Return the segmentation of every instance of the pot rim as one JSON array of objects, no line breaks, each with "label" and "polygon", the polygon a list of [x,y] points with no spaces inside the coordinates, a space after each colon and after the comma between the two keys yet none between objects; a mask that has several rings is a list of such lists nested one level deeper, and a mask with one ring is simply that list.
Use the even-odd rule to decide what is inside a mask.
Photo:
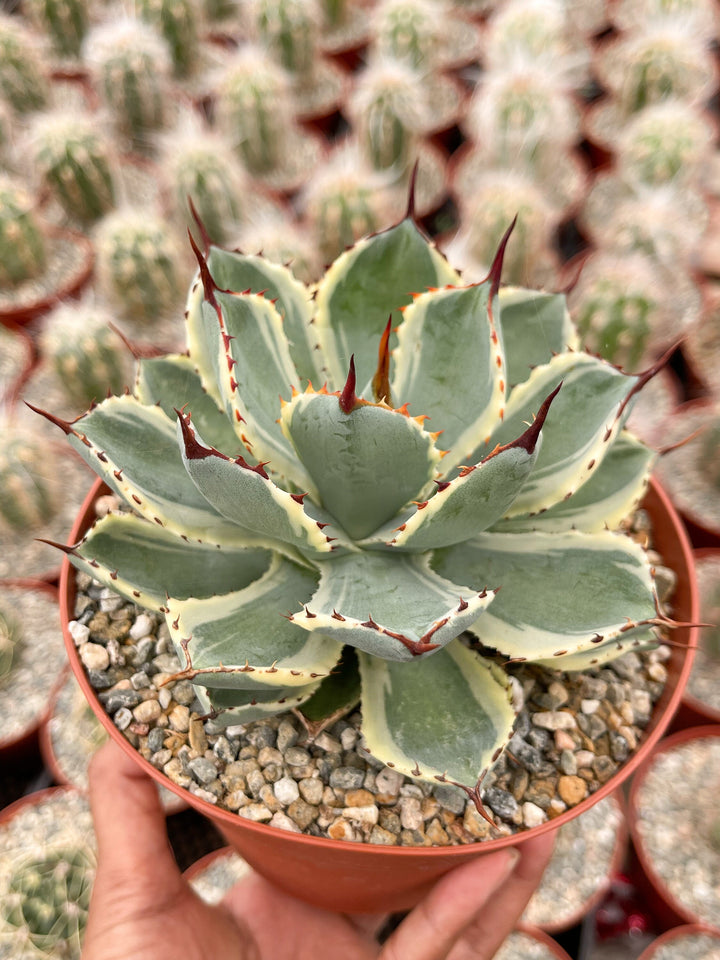
[{"label": "pot rim", "polygon": [[[477,853],[494,852],[556,829],[577,816],[611,793],[638,768],[662,736],[678,706],[691,669],[694,650],[697,645],[697,626],[685,626],[679,629],[686,638],[683,660],[674,687],[667,686],[655,705],[652,719],[641,744],[633,755],[610,779],[577,805],[536,827],[496,839],[468,845],[425,847],[384,846],[364,843],[350,844],[346,841],[286,832],[266,824],[250,821],[201,799],[174,783],[148,761],[129,743],[104,709],[86,675],[68,628],[69,621],[73,619],[75,572],[66,554],[63,559],[60,578],[60,610],[65,644],[72,669],[90,705],[114,742],[151,777],[184,799],[189,805],[215,822],[218,826],[245,830],[257,838],[282,836],[290,842],[306,847],[309,852],[315,849],[346,851],[352,846],[354,856],[369,858],[368,863],[376,857],[401,858],[426,858],[447,862],[455,858],[467,858],[469,849]],[[687,619],[694,624],[698,618],[698,594],[690,545],[680,520],[662,487],[652,478],[649,492],[666,517],[679,547],[683,567],[688,575],[689,607]],[[93,520],[93,505],[96,498],[108,489],[101,479],[96,479],[79,511],[68,542],[69,547],[76,545]]]},{"label": "pot rim", "polygon": [[652,960],[655,954],[657,948],[676,939],[680,939],[681,937],[696,934],[706,934],[716,938],[720,943],[720,930],[706,924],[700,923],[689,923],[674,927],[662,934],[650,943],[638,958],[638,960]]}]

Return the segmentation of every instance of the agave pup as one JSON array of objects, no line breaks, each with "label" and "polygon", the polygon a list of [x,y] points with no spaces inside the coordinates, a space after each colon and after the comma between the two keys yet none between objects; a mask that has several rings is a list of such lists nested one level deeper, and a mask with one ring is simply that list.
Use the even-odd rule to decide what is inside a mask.
[{"label": "agave pup", "polygon": [[333,709],[359,677],[365,744],[374,757],[412,777],[461,784],[480,806],[480,779],[510,739],[515,715],[507,661],[530,660],[555,668],[582,669],[655,641],[651,628],[658,620],[651,570],[642,548],[614,529],[641,498],[653,454],[622,430],[632,398],[649,374],[631,376],[580,350],[562,296],[498,287],[507,233],[485,282],[466,285],[416,226],[410,214],[395,227],[360,240],[333,263],[313,293],[281,266],[205,243],[187,303],[187,354],[141,361],[133,394],[109,398],[71,424],[54,418],[72,445],[133,510],[103,517],[69,553],[73,563],[139,604],[164,612],[180,659],[201,700],[221,724],[242,723],[305,704]]}]

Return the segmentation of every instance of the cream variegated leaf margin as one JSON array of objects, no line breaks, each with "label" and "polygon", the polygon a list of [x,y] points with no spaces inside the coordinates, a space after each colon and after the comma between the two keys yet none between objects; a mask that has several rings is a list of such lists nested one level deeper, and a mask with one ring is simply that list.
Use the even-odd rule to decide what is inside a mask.
[{"label": "cream variegated leaf margin", "polygon": [[515,533],[525,531],[559,532],[576,529],[586,532],[596,532],[607,528],[614,529],[639,505],[646,491],[651,471],[657,455],[640,441],[628,433],[623,431],[590,478],[570,498],[562,500],[545,511],[531,516],[523,515],[499,521],[491,530],[500,533]]},{"label": "cream variegated leaf margin", "polygon": [[429,569],[427,555],[365,551],[318,562],[321,584],[301,612],[293,615],[292,620],[305,630],[318,631],[373,655],[398,661],[408,661],[433,654],[437,647],[447,644],[471,624],[495,597],[493,589],[468,590],[440,577]]},{"label": "cream variegated leaf margin", "polygon": [[213,716],[214,723],[222,727],[248,723],[264,719],[301,706],[318,690],[321,680],[316,680],[302,687],[271,688],[259,689],[250,691],[226,689],[217,689],[196,685],[196,694],[204,711]]},{"label": "cream variegated leaf margin", "polygon": [[236,590],[253,582],[267,570],[271,561],[271,553],[258,538],[258,546],[223,546],[210,542],[187,542],[163,528],[131,514],[109,514],[96,522],[82,541],[73,548],[70,558],[74,565],[133,602],[157,611],[164,607],[168,594],[178,598],[204,597]]},{"label": "cream variegated leaf margin", "polygon": [[228,529],[227,521],[200,494],[185,470],[176,437],[176,427],[159,407],[145,406],[131,396],[110,397],[73,423],[69,441],[96,473],[136,511],[148,520],[188,539],[242,545],[245,541],[240,530]]},{"label": "cream variegated leaf margin", "polygon": [[[578,671],[591,670],[613,660],[627,652],[654,649],[661,641],[652,629],[643,629],[625,634],[621,637],[605,643],[599,643],[590,649],[574,654],[562,658],[562,671]],[[555,659],[535,660],[539,665],[553,669],[557,669],[559,665]]]},{"label": "cream variegated leaf margin", "polygon": [[329,553],[332,547],[327,533],[322,532],[318,521],[307,515],[301,503],[257,470],[226,457],[208,447],[194,431],[182,414],[178,420],[177,435],[182,451],[183,462],[190,478],[202,495],[215,510],[232,523],[271,542],[281,541],[300,550],[317,553]]},{"label": "cream variegated leaf margin", "polygon": [[409,664],[400,664],[359,653],[362,688],[363,712],[362,730],[368,750],[374,757],[403,774],[431,781],[449,781],[472,789],[485,771],[497,758],[511,737],[515,714],[512,706],[510,680],[498,666],[456,640],[438,652]]},{"label": "cream variegated leaf margin", "polygon": [[299,385],[299,378],[291,359],[280,316],[275,306],[259,294],[227,294],[216,290],[215,295],[222,317],[222,329],[217,341],[219,386],[226,412],[238,434],[245,439],[254,458],[268,464],[270,470],[285,477],[300,491],[313,493],[314,488],[278,423],[281,411],[281,401],[289,398]]},{"label": "cream variegated leaf margin", "polygon": [[531,533],[503,534],[485,533],[465,543],[436,551],[431,565],[440,575],[470,585],[491,581],[501,586],[490,609],[469,629],[487,646],[510,658],[533,661],[560,658],[590,649],[597,643],[608,642],[656,621],[657,614],[651,569],[645,551],[627,536],[607,531],[590,534],[571,531],[557,534]]},{"label": "cream variegated leaf margin", "polygon": [[340,658],[341,646],[334,640],[317,632],[311,634],[299,628],[283,612],[297,606],[298,601],[310,596],[317,583],[317,575],[276,555],[266,574],[243,589],[221,596],[198,600],[168,600],[166,618],[174,646],[184,668],[181,674],[197,683],[216,688],[230,688],[250,691],[269,687],[301,687],[329,674]]},{"label": "cream variegated leaf margin", "polygon": [[[406,219],[397,226],[359,241],[335,260],[317,286],[315,324],[329,373],[328,389],[339,389],[346,380],[350,357],[354,354],[358,384],[364,384],[370,380],[376,367],[379,341],[387,323],[389,314],[410,303],[414,294],[422,293],[429,288],[460,283],[459,276],[432,244],[428,243],[410,219]],[[399,323],[400,316],[396,314],[392,325]]]},{"label": "cream variegated leaf margin", "polygon": [[549,363],[534,370],[528,380],[516,387],[509,396],[502,425],[493,432],[488,448],[509,442],[531,423],[546,396],[562,382],[562,386],[547,417],[543,429],[543,443],[533,472],[508,512],[508,516],[538,512],[553,505],[579,488],[599,465],[622,427],[621,411],[625,400],[636,381],[602,360],[588,355],[570,353],[554,357]]},{"label": "cream variegated leaf margin", "polygon": [[429,550],[464,541],[490,527],[509,507],[528,476],[537,457],[537,447],[531,455],[522,447],[514,447],[501,452],[450,482],[447,487],[441,488],[398,527],[387,526],[372,538],[372,542],[389,542],[395,549]]},{"label": "cream variegated leaf margin", "polygon": [[437,290],[420,295],[405,309],[398,333],[398,345],[394,355],[395,369],[391,387],[393,404],[407,404],[413,416],[422,415],[429,417],[429,429],[443,432],[438,443],[448,452],[443,462],[446,471],[461,461],[489,437],[495,424],[501,419],[505,403],[506,382],[503,356],[492,315],[490,300],[491,282],[471,286]]},{"label": "cream variegated leaf margin", "polygon": [[218,354],[217,345],[219,336],[217,315],[215,310],[205,303],[205,296],[202,282],[198,273],[193,280],[187,297],[185,313],[186,344],[190,358],[207,392],[221,409],[225,409],[225,404],[218,380]]}]

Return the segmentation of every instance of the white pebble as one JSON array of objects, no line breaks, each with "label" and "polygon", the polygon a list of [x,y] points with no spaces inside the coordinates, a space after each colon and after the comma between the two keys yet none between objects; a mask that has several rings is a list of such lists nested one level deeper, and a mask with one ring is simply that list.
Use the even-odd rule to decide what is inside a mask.
[{"label": "white pebble", "polygon": [[375,825],[378,821],[379,813],[379,809],[375,804],[363,806],[353,806],[342,808],[342,815],[345,819],[359,822],[365,824]]},{"label": "white pebble", "polygon": [[401,823],[402,827],[409,830],[420,829],[423,825],[423,819],[420,800],[414,797],[403,797],[399,802]]},{"label": "white pebble", "polygon": [[158,695],[158,700],[162,709],[166,709],[170,704],[172,700],[172,692],[168,687],[164,687],[159,690]]},{"label": "white pebble", "polygon": [[542,728],[550,730],[567,730],[576,728],[576,721],[574,716],[570,713],[566,711],[543,711],[532,714],[532,720],[533,724]]},{"label": "white pebble", "polygon": [[538,826],[547,820],[546,814],[538,805],[528,801],[522,804],[522,808],[523,824],[528,828]]},{"label": "white pebble", "polygon": [[600,701],[596,699],[583,699],[581,702],[581,710],[583,714],[588,715],[594,714],[600,706]]},{"label": "white pebble", "polygon": [[387,767],[385,767],[376,774],[376,789],[378,793],[396,796],[399,792],[404,779],[403,775]]},{"label": "white pebble", "polygon": [[352,750],[356,745],[358,738],[358,731],[353,727],[347,727],[340,733],[340,741],[344,750]]},{"label": "white pebble", "polygon": [[288,805],[298,799],[299,795],[299,790],[297,782],[292,777],[283,777],[274,783],[273,788],[273,792],[277,800],[284,805]]},{"label": "white pebble", "polygon": [[575,752],[575,757],[578,769],[592,766],[595,755],[592,751],[584,750],[579,750]]},{"label": "white pebble", "polygon": [[154,624],[151,618],[146,613],[141,613],[136,619],[129,631],[130,636],[134,641],[138,641],[143,638],[152,634]]},{"label": "white pebble", "polygon": [[110,660],[108,652],[102,645],[91,642],[86,642],[80,646],[79,651],[80,657],[85,667],[89,670],[105,670],[109,665]]},{"label": "white pebble", "polygon": [[85,625],[78,622],[79,621],[71,620],[68,625],[69,631],[74,641],[76,646],[80,647],[81,645],[89,640],[90,632],[89,628]]},{"label": "white pebble", "polygon": [[133,710],[133,715],[136,721],[140,723],[148,723],[157,719],[161,712],[161,707],[159,702],[154,699],[148,699],[137,705]]},{"label": "white pebble", "polygon": [[283,812],[277,811],[272,817],[270,821],[270,825],[293,833],[301,833],[301,830],[293,820]]}]

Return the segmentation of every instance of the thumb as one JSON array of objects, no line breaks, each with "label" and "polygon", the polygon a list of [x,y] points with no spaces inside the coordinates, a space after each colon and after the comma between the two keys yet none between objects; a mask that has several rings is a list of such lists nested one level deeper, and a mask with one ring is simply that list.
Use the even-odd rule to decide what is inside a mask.
[{"label": "thumb", "polygon": [[155,897],[159,889],[171,898],[184,884],[168,840],[164,813],[156,785],[124,751],[111,741],[105,744],[92,759],[89,770],[89,794],[98,848],[98,866],[94,889],[98,898],[103,892],[134,887],[139,894],[152,887]]}]

